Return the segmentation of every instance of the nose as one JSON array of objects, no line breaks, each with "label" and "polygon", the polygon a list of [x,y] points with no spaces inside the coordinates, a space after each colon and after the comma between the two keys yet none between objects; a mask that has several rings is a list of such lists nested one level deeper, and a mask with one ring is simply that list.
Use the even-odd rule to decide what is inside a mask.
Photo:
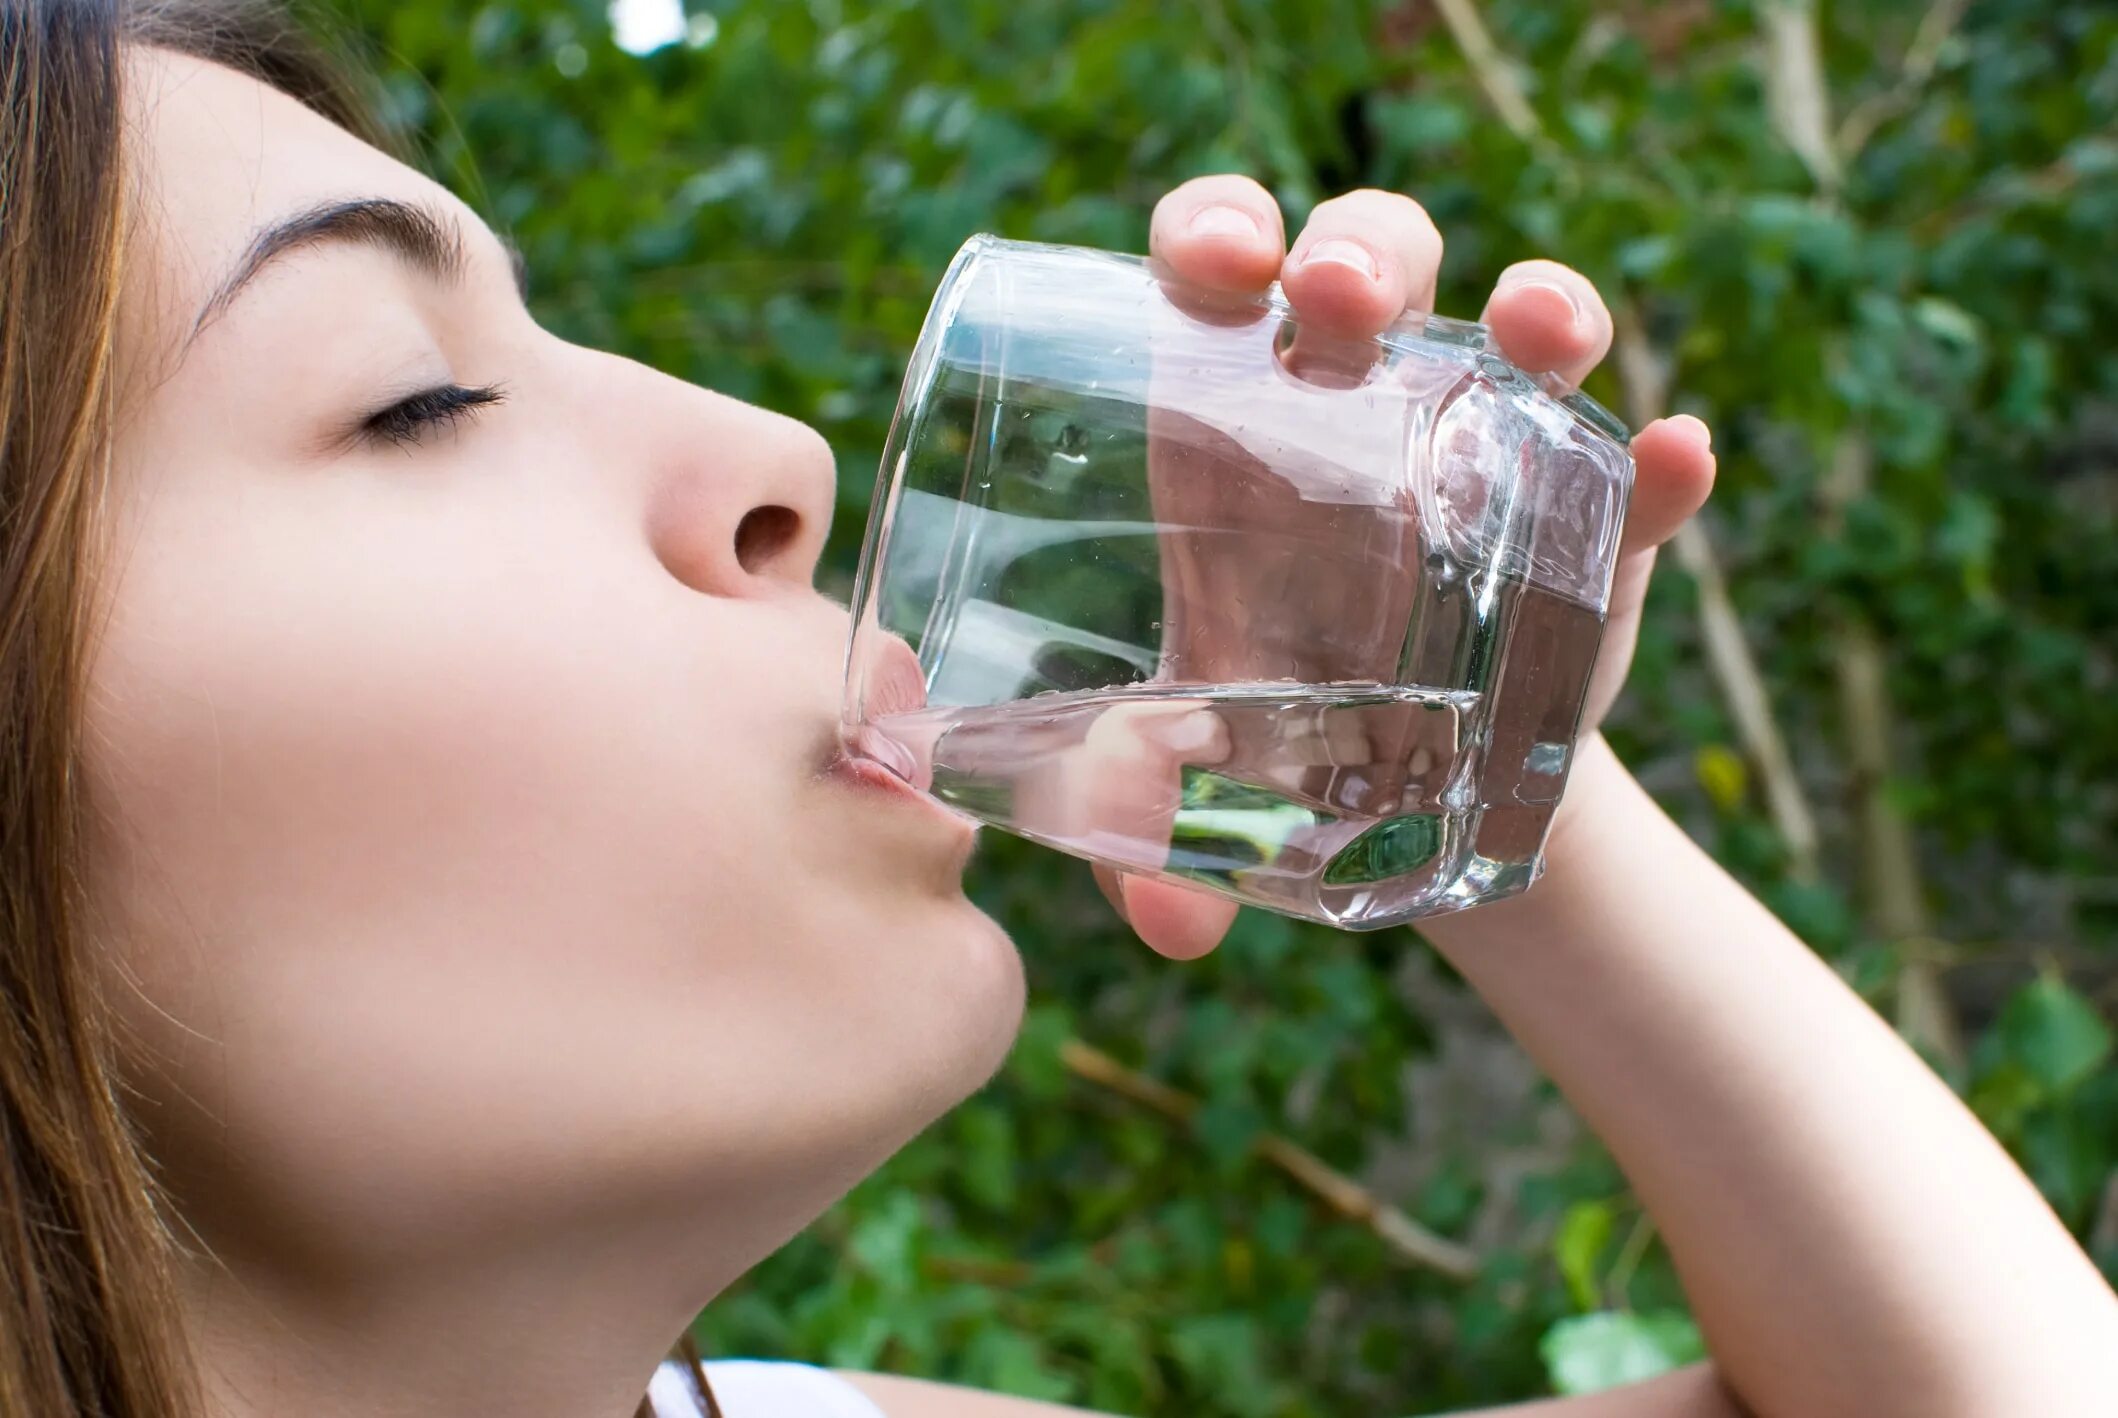
[{"label": "nose", "polygon": [[835,497],[835,462],[822,435],[800,421],[642,369],[639,376],[656,382],[653,407],[635,406],[638,417],[653,419],[652,485],[647,505],[646,536],[655,555],[675,579],[704,594],[736,598],[810,586],[827,534]]}]

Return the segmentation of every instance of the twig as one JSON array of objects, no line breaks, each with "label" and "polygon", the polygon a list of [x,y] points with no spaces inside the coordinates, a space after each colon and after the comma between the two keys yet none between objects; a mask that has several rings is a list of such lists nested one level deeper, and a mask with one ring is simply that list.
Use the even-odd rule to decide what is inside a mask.
[{"label": "twig", "polygon": [[1643,1209],[1636,1218],[1634,1224],[1604,1279],[1605,1298],[1608,1303],[1619,1309],[1630,1309],[1629,1284],[1658,1233],[1652,1214]]},{"label": "twig", "polygon": [[[1797,881],[1813,884],[1820,876],[1820,833],[1772,709],[1766,684],[1732,601],[1708,532],[1696,519],[1679,528],[1671,543],[1678,564],[1696,585],[1700,633],[1711,668],[1729,708],[1739,738],[1763,785],[1767,807],[1788,855],[1788,874]],[[1636,429],[1661,415],[1667,405],[1668,363],[1657,355],[1629,305],[1617,309],[1615,349],[1626,398],[1627,416]]]},{"label": "twig", "polygon": [[[1744,748],[1765,787],[1768,809],[1789,854],[1789,874],[1801,881],[1813,881],[1818,874],[1819,833],[1772,710],[1763,679],[1730,598],[1716,553],[1704,528],[1691,522],[1677,532],[1672,547],[1678,564],[1697,584],[1700,632],[1714,677],[1736,723]],[[1443,20],[1494,108],[1511,130],[1538,151],[1563,162],[1534,111],[1522,97],[1513,67],[1496,49],[1473,0],[1435,0]],[[1636,314],[1622,301],[1615,304],[1616,349],[1629,419],[1636,428],[1660,416],[1667,406],[1668,362],[1655,352]]]},{"label": "twig", "polygon": [[2118,1248],[2118,1172],[2114,1172],[2105,1184],[2097,1214],[2089,1229],[2087,1240],[2092,1253]]},{"label": "twig", "polygon": [[1897,78],[1890,87],[1854,106],[1839,125],[1834,141],[1841,165],[1850,165],[1882,125],[1905,111],[1932,75],[1944,49],[1968,9],[1970,0],[1935,0],[1923,16],[1899,66]]},{"label": "twig", "polygon": [[1004,1289],[1017,1289],[1030,1283],[1037,1277],[1035,1267],[1026,1262],[998,1260],[968,1256],[936,1255],[923,1258],[921,1268],[924,1273],[938,1279],[957,1280]]},{"label": "twig", "polygon": [[1524,93],[1515,67],[1499,52],[1482,20],[1474,0],[1435,0],[1436,7],[1494,110],[1514,135],[1541,156],[1557,159],[1560,155]]},{"label": "twig", "polygon": [[[1851,795],[1859,828],[1861,878],[1870,931],[1902,949],[1895,1023],[1907,1038],[1951,1064],[1961,1065],[1965,1056],[1961,1031],[1926,943],[1932,936],[1912,831],[1888,793],[1896,762],[1884,648],[1867,618],[1856,611],[1839,618],[1833,654]],[[1759,12],[1766,27],[1771,61],[1766,78],[1782,140],[1809,164],[1825,208],[1839,210],[1840,167],[1827,143],[1820,152],[1816,145],[1830,127],[1814,0],[1772,0]],[[1869,492],[1873,453],[1864,431],[1848,427],[1819,486],[1819,518],[1826,537],[1841,535],[1849,508]]]},{"label": "twig", "polygon": [[[1288,1174],[1341,1216],[1365,1224],[1399,1256],[1459,1280],[1471,1280],[1481,1269],[1478,1253],[1427,1230],[1402,1212],[1283,1136],[1266,1132],[1253,1145],[1256,1154]],[[1187,1124],[1200,1108],[1198,1099],[1127,1067],[1109,1055],[1080,1039],[1068,1039],[1061,1044],[1060,1060],[1070,1072],[1175,1121]]]},{"label": "twig", "polygon": [[1824,201],[1835,202],[1841,186],[1842,168],[1830,135],[1828,95],[1817,40],[1814,0],[1765,0],[1758,9],[1767,47],[1765,78],[1769,108],[1781,140],[1802,160]]},{"label": "twig", "polygon": [[2064,155],[2027,174],[2008,173],[1998,180],[1988,182],[1955,205],[1931,211],[1915,219],[1910,228],[1912,234],[1926,239],[1949,233],[1966,222],[1998,210],[2002,211],[2034,201],[2054,201],[2069,194],[2083,176],[2071,155]]}]

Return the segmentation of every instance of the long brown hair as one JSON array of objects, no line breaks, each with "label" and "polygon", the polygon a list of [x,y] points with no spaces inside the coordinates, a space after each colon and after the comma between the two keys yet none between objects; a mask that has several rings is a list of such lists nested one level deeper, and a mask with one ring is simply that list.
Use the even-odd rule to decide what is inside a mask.
[{"label": "long brown hair", "polygon": [[[345,54],[270,0],[0,0],[0,919],[0,1331],[0,1418],[189,1418],[200,1402],[174,1295],[175,1242],[120,1096],[117,1034],[96,989],[83,924],[79,739],[92,556],[112,424],[114,331],[126,225],[121,105],[122,47],[140,43],[185,52],[259,78],[369,141],[386,142]],[[709,1416],[720,1415],[688,1339],[682,1352]]]}]

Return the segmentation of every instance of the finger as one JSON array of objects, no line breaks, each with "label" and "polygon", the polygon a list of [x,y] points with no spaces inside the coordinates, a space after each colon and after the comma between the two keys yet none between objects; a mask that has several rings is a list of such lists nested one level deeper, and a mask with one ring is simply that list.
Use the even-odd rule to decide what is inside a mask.
[{"label": "finger", "polygon": [[1159,853],[1166,848],[1182,796],[1183,768],[1193,764],[1206,765],[1223,761],[1231,749],[1227,726],[1220,716],[1192,701],[1117,705],[1104,711],[1089,729],[1076,753],[1070,756],[1062,776],[1069,835],[1093,834],[1131,844],[1135,850]]},{"label": "finger", "polygon": [[1432,308],[1443,249],[1442,236],[1423,208],[1409,197],[1366,188],[1325,201],[1315,208],[1281,271],[1282,287],[1300,319],[1303,331],[1362,340],[1376,334],[1410,308],[1425,311]]},{"label": "finger", "polygon": [[1210,289],[1245,293],[1263,291],[1279,273],[1285,246],[1283,220],[1276,201],[1258,182],[1244,175],[1224,174],[1192,179],[1169,192],[1157,203],[1151,223],[1150,254],[1178,279]]},{"label": "finger", "polygon": [[[1150,948],[1169,959],[1194,960],[1215,949],[1231,927],[1240,907],[1235,902],[1097,863],[1092,869],[1099,888],[1118,914]],[[1136,919],[1134,900],[1138,900],[1140,913]]]},{"label": "finger", "polygon": [[1700,509],[1712,489],[1716,466],[1708,426],[1690,414],[1655,420],[1635,434],[1630,445],[1635,463],[1635,479],[1621,545],[1621,556],[1661,545]]},{"label": "finger", "polygon": [[1116,882],[1122,901],[1120,912],[1145,944],[1168,959],[1193,960],[1213,951],[1233,924],[1239,908],[1234,901],[1171,881],[1118,873]]},{"label": "finger", "polygon": [[1122,885],[1123,877],[1118,869],[1101,863],[1092,863],[1092,874],[1100,890],[1119,917],[1129,925]]},{"label": "finger", "polygon": [[1576,388],[1606,355],[1613,341],[1613,324],[1610,312],[1591,281],[1569,267],[1550,260],[1531,260],[1513,264],[1502,273],[1482,315],[1503,355],[1525,371],[1554,373],[1563,384]]}]

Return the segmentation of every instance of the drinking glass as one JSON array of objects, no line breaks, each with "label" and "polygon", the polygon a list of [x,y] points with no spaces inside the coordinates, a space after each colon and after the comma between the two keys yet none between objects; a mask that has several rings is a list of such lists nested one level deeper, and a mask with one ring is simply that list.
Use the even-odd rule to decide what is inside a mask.
[{"label": "drinking glass", "polygon": [[1120,869],[1183,881],[1274,911],[1359,930],[1511,895],[1531,883],[1562,791],[1603,626],[1632,469],[1624,427],[1592,400],[1510,365],[1476,324],[1411,313],[1371,340],[1338,339],[1303,328],[1278,287],[1242,298],[1190,287],[1138,256],[976,236],[943,277],[914,351],[884,455],[855,592],[843,714],[847,748],[981,822]]}]

